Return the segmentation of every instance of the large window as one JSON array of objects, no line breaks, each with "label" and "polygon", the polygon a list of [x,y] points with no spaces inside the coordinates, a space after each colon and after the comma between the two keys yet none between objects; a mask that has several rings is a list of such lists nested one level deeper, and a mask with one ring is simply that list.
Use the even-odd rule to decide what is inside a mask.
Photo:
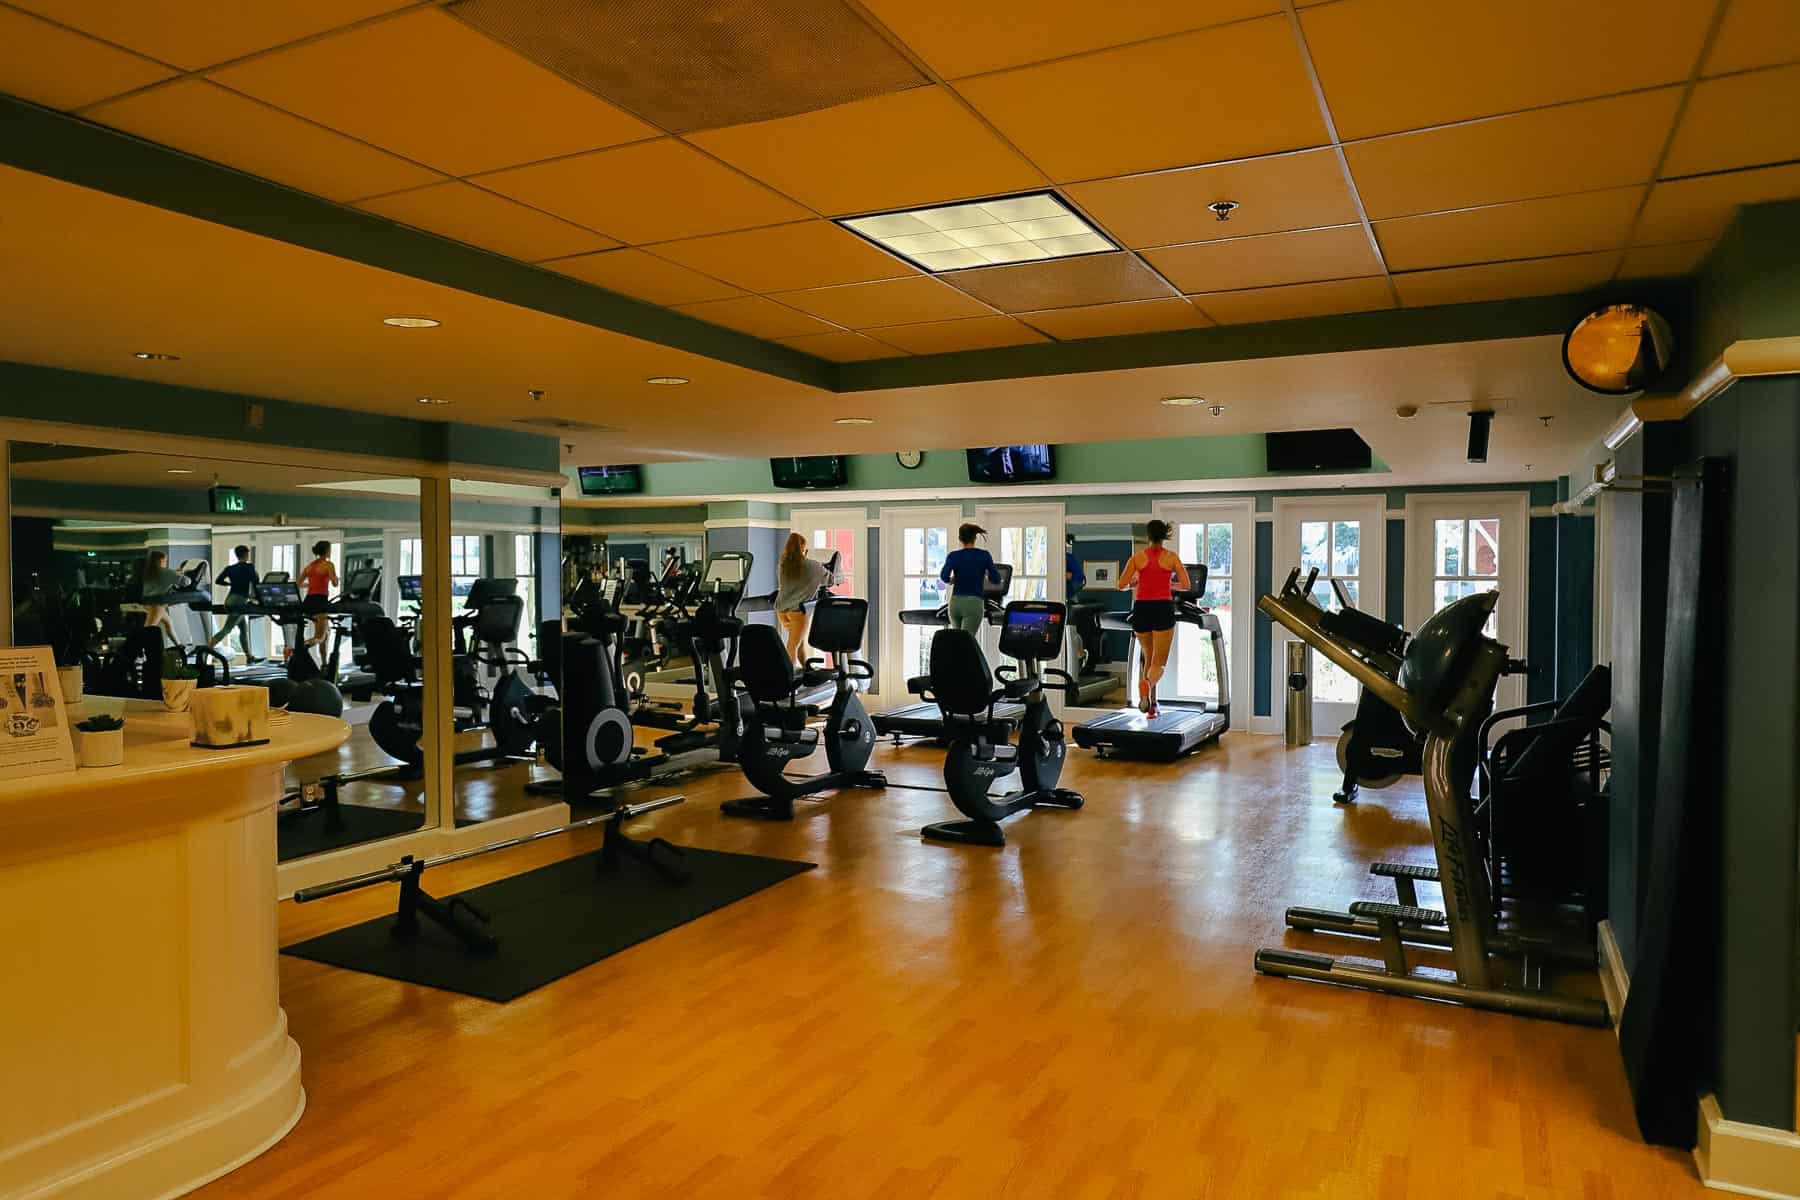
[{"label": "large window", "polygon": [[537,624],[536,569],[536,535],[525,533],[513,535],[513,561],[514,575],[517,581],[517,592],[523,601],[522,631],[527,635],[535,631]]},{"label": "large window", "polygon": [[414,537],[399,539],[399,575],[423,575],[424,569],[423,542],[421,538]]},{"label": "large window", "polygon": [[1045,600],[1049,598],[1049,529],[1044,523],[1004,524],[998,530],[998,546],[997,561],[1012,564],[1014,571],[1008,599]]},{"label": "large window", "polygon": [[[1334,582],[1341,587],[1353,606],[1361,607],[1360,589],[1362,538],[1362,522],[1358,520],[1335,519],[1331,520],[1302,520],[1299,526],[1301,571],[1307,575],[1316,569],[1319,573],[1313,587],[1312,598],[1323,610],[1334,611],[1341,607]],[[1314,655],[1314,702],[1356,703],[1360,686],[1348,673],[1321,655]]]},{"label": "large window", "polygon": [[[1177,552],[1184,565],[1204,564],[1207,569],[1207,586],[1200,602],[1217,616],[1225,644],[1231,647],[1233,622],[1234,525],[1230,519],[1215,521],[1178,522],[1175,527]],[[1171,662],[1174,678],[1167,693],[1179,697],[1216,697],[1220,694],[1216,660],[1208,637],[1189,626],[1178,627]]]},{"label": "large window", "polygon": [[468,595],[476,579],[482,577],[482,535],[453,535],[450,539],[450,570],[453,596],[460,597]]},{"label": "large window", "polygon": [[[1499,587],[1501,520],[1498,516],[1466,519],[1438,519],[1433,522],[1432,612],[1436,612],[1463,597]],[[1490,636],[1497,636],[1497,616],[1492,614],[1483,630]]]}]

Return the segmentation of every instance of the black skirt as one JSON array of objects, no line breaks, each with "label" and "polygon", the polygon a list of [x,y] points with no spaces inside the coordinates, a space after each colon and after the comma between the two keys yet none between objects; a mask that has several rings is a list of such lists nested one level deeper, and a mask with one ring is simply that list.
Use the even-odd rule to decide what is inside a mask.
[{"label": "black skirt", "polygon": [[1176,623],[1175,608],[1173,600],[1147,600],[1135,602],[1128,622],[1136,633],[1154,632],[1173,629]]},{"label": "black skirt", "polygon": [[307,616],[324,614],[330,611],[329,597],[322,595],[310,595],[303,598],[302,611]]}]

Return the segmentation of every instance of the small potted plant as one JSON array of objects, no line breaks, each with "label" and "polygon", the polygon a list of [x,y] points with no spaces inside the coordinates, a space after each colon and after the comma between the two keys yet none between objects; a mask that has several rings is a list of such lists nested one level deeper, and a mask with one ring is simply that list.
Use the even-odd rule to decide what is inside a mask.
[{"label": "small potted plant", "polygon": [[97,714],[80,721],[75,727],[78,734],[76,741],[78,762],[81,767],[109,767],[122,765],[124,758],[124,722],[121,718],[103,714]]},{"label": "small potted plant", "polygon": [[163,656],[161,689],[165,708],[172,712],[185,712],[189,708],[193,693],[197,686],[198,673],[195,667],[187,662],[179,649],[169,649]]}]

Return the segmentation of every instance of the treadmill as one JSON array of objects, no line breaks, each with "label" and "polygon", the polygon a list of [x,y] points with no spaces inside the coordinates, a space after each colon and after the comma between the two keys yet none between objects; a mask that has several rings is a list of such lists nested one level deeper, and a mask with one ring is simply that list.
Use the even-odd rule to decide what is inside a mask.
[{"label": "treadmill", "polygon": [[[1218,739],[1230,724],[1230,678],[1222,628],[1216,615],[1199,603],[1206,586],[1207,572],[1204,565],[1187,564],[1191,588],[1174,594],[1177,621],[1194,625],[1206,631],[1210,641],[1219,682],[1219,695],[1216,701],[1158,700],[1160,712],[1154,720],[1132,706],[1074,726],[1072,731],[1076,745],[1096,751],[1100,757],[1120,756],[1172,762]],[[1104,615],[1101,622],[1104,629],[1130,631],[1126,613]],[[1139,665],[1134,656],[1132,675],[1134,680]],[[1138,654],[1134,637],[1132,654]]]},{"label": "treadmill", "polygon": [[[871,721],[877,735],[891,737],[897,745],[905,738],[942,739],[947,736],[941,710],[936,702],[920,700],[871,715]],[[985,622],[996,627],[1003,627],[1007,592],[1011,584],[1013,569],[1011,564],[995,563],[999,582],[989,579],[984,586]],[[948,603],[933,609],[910,609],[899,612],[899,620],[904,625],[948,627]],[[996,704],[993,709],[994,719],[1016,721],[1023,719],[1023,703],[1009,700]],[[907,682],[908,693],[919,694],[929,688],[929,675],[911,677]]]},{"label": "treadmill", "polygon": [[1068,603],[1068,636],[1065,640],[1067,661],[1066,669],[1072,680],[1069,691],[1065,694],[1066,703],[1079,707],[1092,707],[1126,685],[1126,676],[1106,669],[1109,661],[1105,652],[1106,618],[1110,615],[1107,605],[1097,600],[1084,600],[1079,595]]}]

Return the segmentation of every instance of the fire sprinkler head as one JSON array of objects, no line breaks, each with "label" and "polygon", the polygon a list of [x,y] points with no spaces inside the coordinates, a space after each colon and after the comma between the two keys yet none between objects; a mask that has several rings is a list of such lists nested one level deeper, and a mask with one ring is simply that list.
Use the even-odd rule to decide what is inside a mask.
[{"label": "fire sprinkler head", "polygon": [[1239,206],[1238,202],[1230,200],[1219,200],[1208,205],[1209,210],[1213,212],[1219,222],[1225,222]]}]

